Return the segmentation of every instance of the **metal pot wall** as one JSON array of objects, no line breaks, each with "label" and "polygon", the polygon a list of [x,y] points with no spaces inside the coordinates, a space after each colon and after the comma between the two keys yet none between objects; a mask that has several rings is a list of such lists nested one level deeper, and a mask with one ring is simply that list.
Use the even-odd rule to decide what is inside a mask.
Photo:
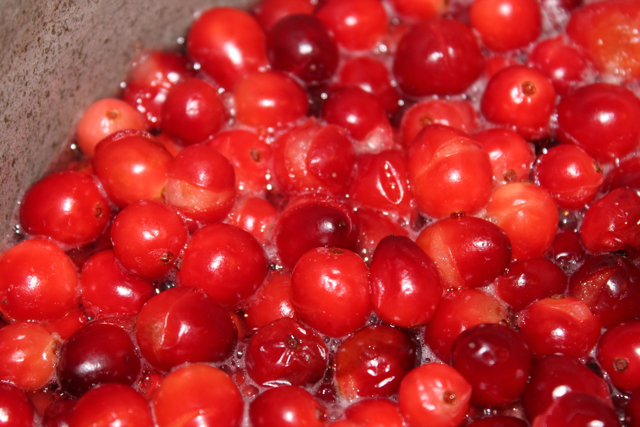
[{"label": "metal pot wall", "polygon": [[73,136],[74,125],[83,110],[95,100],[114,95],[134,56],[139,50],[176,45],[177,37],[184,36],[196,12],[217,5],[232,5],[245,8],[251,0],[3,0],[0,4],[0,191],[0,240],[5,242],[12,229],[16,203],[24,190],[45,172],[52,159],[58,155]]}]

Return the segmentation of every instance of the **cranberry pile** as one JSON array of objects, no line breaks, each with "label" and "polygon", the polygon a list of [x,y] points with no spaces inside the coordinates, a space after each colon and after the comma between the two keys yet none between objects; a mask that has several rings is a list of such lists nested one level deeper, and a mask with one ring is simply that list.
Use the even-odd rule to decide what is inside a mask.
[{"label": "cranberry pile", "polygon": [[640,3],[636,0],[381,0],[262,0],[249,12],[223,7],[200,12],[177,51],[145,51],[133,65],[118,97],[96,101],[83,113],[65,162],[26,191],[20,205],[14,245],[0,256],[0,426],[265,427],[581,427],[640,426],[640,101]]}]

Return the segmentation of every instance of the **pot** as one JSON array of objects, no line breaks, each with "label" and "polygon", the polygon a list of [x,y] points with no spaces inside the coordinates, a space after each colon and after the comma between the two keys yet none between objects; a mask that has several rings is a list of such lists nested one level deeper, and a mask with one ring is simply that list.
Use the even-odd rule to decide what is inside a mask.
[{"label": "pot", "polygon": [[225,1],[221,0],[4,0],[0,6],[0,44],[2,51],[0,62],[0,226],[5,247],[13,234],[12,229],[17,223],[15,217],[17,202],[25,190],[45,173],[54,158],[58,157],[73,137],[75,123],[85,108],[98,99],[116,95],[119,86],[137,53],[146,49],[173,47],[178,49],[177,38],[185,35],[197,11],[215,6],[228,5],[245,8],[251,0]]}]

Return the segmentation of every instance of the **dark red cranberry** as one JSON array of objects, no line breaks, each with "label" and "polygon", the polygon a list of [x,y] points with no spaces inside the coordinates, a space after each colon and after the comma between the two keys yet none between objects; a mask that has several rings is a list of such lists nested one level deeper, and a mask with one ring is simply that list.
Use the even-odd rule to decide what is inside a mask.
[{"label": "dark red cranberry", "polygon": [[487,323],[474,326],[464,331],[455,339],[451,352],[451,365],[457,370],[471,383],[473,390],[471,398],[472,403],[481,406],[501,407],[519,400],[528,380],[532,362],[532,354],[522,337],[514,330],[504,325]]},{"label": "dark red cranberry", "polygon": [[442,296],[443,289],[436,265],[410,238],[402,236],[389,236],[382,239],[376,247],[370,269],[371,298],[374,312],[382,320],[401,327],[411,327],[427,323],[433,315],[439,303]]},{"label": "dark red cranberry", "polygon": [[533,421],[533,426],[558,427],[574,427],[591,426],[595,424],[604,427],[620,427],[620,423],[617,415],[615,411],[611,406],[604,403],[599,399],[587,393],[574,392],[563,395],[552,403],[548,408]]},{"label": "dark red cranberry", "polygon": [[640,271],[635,264],[624,257],[612,254],[602,254],[588,260],[571,276],[568,294],[586,301],[593,313],[601,317],[603,327],[610,328],[624,321],[640,317]]},{"label": "dark red cranberry", "polygon": [[[399,43],[394,58],[393,71],[400,87],[408,95],[417,97],[429,95],[446,95],[464,92],[481,74],[484,63],[482,54],[474,36],[469,27],[456,20],[444,18],[435,18],[418,24],[406,33]],[[425,79],[425,75],[431,76]]]},{"label": "dark red cranberry", "polygon": [[328,359],[328,350],[321,336],[311,328],[305,328],[290,318],[281,318],[259,330],[251,339],[246,348],[245,362],[249,376],[258,384],[271,387],[287,385],[300,386],[311,386],[318,382],[324,375]]},{"label": "dark red cranberry", "polygon": [[110,382],[132,385],[138,378],[141,368],[141,362],[128,332],[119,326],[103,323],[89,323],[72,335],[63,345],[60,352],[57,374],[63,390],[73,396],[77,397],[81,396],[94,386],[98,384]]},{"label": "dark red cranberry", "polygon": [[410,336],[401,330],[385,325],[370,325],[361,329],[342,342],[336,351],[334,363],[335,381],[340,395],[350,401],[363,397],[390,397],[397,393],[401,381],[417,364],[419,355],[417,345]]},{"label": "dark red cranberry", "polygon": [[69,427],[70,420],[77,400],[67,399],[59,399],[49,405],[43,414],[42,419],[42,427]]},{"label": "dark red cranberry", "polygon": [[572,272],[582,264],[582,263],[587,257],[585,250],[581,243],[579,233],[572,229],[561,229],[556,236],[549,254],[554,261],[567,272]]},{"label": "dark red cranberry", "polygon": [[504,416],[499,415],[493,416],[480,418],[475,420],[466,426],[468,427],[526,427],[528,424],[522,419],[509,416]]},{"label": "dark red cranberry", "polygon": [[317,84],[325,81],[332,77],[338,67],[338,51],[336,43],[331,37],[325,27],[315,16],[307,14],[293,14],[285,17],[272,26],[267,35],[267,54],[271,65],[274,69],[291,73],[298,77],[307,84]]}]

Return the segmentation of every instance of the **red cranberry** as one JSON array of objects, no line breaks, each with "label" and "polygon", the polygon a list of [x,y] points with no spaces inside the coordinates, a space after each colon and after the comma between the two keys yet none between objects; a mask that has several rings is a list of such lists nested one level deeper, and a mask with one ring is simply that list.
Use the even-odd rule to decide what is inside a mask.
[{"label": "red cranberry", "polygon": [[313,14],[325,25],[341,47],[349,51],[370,50],[376,46],[380,41],[386,32],[387,26],[387,15],[382,3],[376,0],[353,0],[345,3],[339,0],[326,0],[320,3]]},{"label": "red cranberry", "polygon": [[394,58],[393,70],[400,87],[408,95],[417,97],[434,94],[439,95],[457,94],[463,92],[479,77],[483,67],[483,59],[481,51],[471,30],[461,22],[445,18],[435,18],[418,24],[405,34],[399,43]]},{"label": "red cranberry", "polygon": [[385,325],[369,325],[359,330],[343,341],[336,351],[334,363],[335,381],[340,395],[350,401],[364,397],[390,397],[397,393],[402,379],[417,365],[418,353],[417,345],[404,331]]},{"label": "red cranberry", "polygon": [[464,331],[455,339],[451,352],[451,365],[469,381],[473,389],[471,399],[472,404],[482,406],[501,407],[519,400],[527,383],[532,362],[532,354],[522,337],[515,331],[504,325],[487,323],[474,326]]},{"label": "red cranberry", "polygon": [[500,129],[496,128],[487,130],[474,135],[473,139],[480,143],[489,154],[492,166],[494,180],[500,183],[516,182],[529,180],[532,166],[535,159],[535,154],[531,144],[516,132],[509,129]]},{"label": "red cranberry", "polygon": [[375,427],[379,425],[387,427],[403,427],[405,424],[399,410],[398,404],[393,401],[381,398],[373,398],[360,400],[345,409],[345,415],[347,419],[365,427]]},{"label": "red cranberry", "polygon": [[640,118],[640,100],[629,90],[623,87],[604,83],[595,83],[580,88],[562,98],[557,108],[558,119],[558,137],[562,142],[575,144],[582,148],[596,160],[602,163],[611,163],[633,152],[638,148],[640,139],[640,129],[636,126]]},{"label": "red cranberry", "polygon": [[359,256],[349,250],[337,248],[316,248],[308,251],[297,262],[292,275],[292,301],[300,320],[312,327],[319,332],[332,337],[341,337],[355,331],[364,325],[370,316],[371,308],[369,285],[369,270]]},{"label": "red cranberry", "polygon": [[618,325],[606,331],[599,340],[596,349],[596,356],[599,364],[608,375],[610,380],[614,387],[627,393],[632,392],[640,386],[640,342],[639,337],[640,325],[640,321],[629,321]]},{"label": "red cranberry", "polygon": [[138,378],[141,368],[141,362],[128,332],[119,326],[103,323],[89,323],[72,335],[63,345],[61,349],[57,369],[59,380],[63,390],[73,396],[78,397],[84,394],[95,385],[110,382],[132,385]]},{"label": "red cranberry", "polygon": [[150,406],[146,399],[138,392],[130,386],[114,383],[106,383],[93,388],[83,395],[78,401],[71,416],[69,425],[78,427],[96,425],[107,425],[112,424],[114,419],[123,425],[146,427],[152,427],[154,424]]},{"label": "red cranberry", "polygon": [[33,427],[35,419],[35,411],[32,403],[23,390],[10,383],[4,382],[0,382],[0,410],[4,416],[0,420],[0,426],[5,427]]},{"label": "red cranberry", "polygon": [[433,315],[440,301],[443,289],[436,265],[416,244],[407,237],[401,236],[389,236],[382,239],[376,247],[370,269],[371,298],[375,314],[382,320],[401,327],[411,327],[427,323]]},{"label": "red cranberry", "polygon": [[477,0],[472,3],[470,10],[470,17],[471,25],[479,34],[485,46],[494,51],[506,51],[524,47],[538,38],[542,28],[542,17],[539,3],[535,0]]},{"label": "red cranberry", "polygon": [[586,302],[593,313],[601,317],[603,327],[610,328],[624,321],[634,319],[640,316],[640,271],[634,263],[623,257],[611,254],[602,254],[594,257],[584,263],[570,278],[569,295],[582,299]]},{"label": "red cranberry", "polygon": [[262,285],[248,303],[247,307],[243,310],[247,327],[253,330],[258,330],[281,318],[290,318],[294,320],[297,318],[291,299],[291,272],[282,270],[271,270]]},{"label": "red cranberry", "polygon": [[267,31],[281,19],[287,16],[297,14],[312,14],[314,9],[314,4],[309,0],[261,0],[254,5],[251,10],[252,13],[261,26]]},{"label": "red cranberry", "polygon": [[539,69],[551,80],[557,93],[563,96],[585,79],[585,75],[589,68],[589,64],[581,51],[566,42],[560,36],[555,38],[545,40],[538,43],[530,53],[528,57],[528,63],[532,66]]},{"label": "red cranberry", "polygon": [[325,410],[321,404],[307,391],[299,387],[291,386],[283,386],[264,391],[252,402],[249,408],[249,418],[253,427],[295,427],[303,425],[310,427],[320,427],[324,426],[325,418]]},{"label": "red cranberry", "polygon": [[59,399],[50,404],[44,412],[42,418],[42,427],[69,427],[70,420],[76,403],[76,400]]},{"label": "red cranberry", "polygon": [[286,318],[281,318],[262,328],[252,337],[246,348],[245,362],[249,376],[258,384],[271,387],[279,387],[284,385],[303,386],[311,386],[318,382],[324,375],[328,359],[328,350],[321,336],[311,328],[305,328],[292,319]]},{"label": "red cranberry", "polygon": [[539,427],[590,426],[595,424],[605,427],[619,427],[620,423],[617,415],[613,408],[607,405],[597,398],[586,393],[573,392],[564,395],[556,400],[549,406],[545,412],[541,414],[533,420],[532,427]]},{"label": "red cranberry", "polygon": [[426,20],[442,14],[447,11],[449,3],[444,0],[430,0],[426,1],[406,0],[390,0],[389,3],[392,7],[402,18],[411,22],[417,22]]},{"label": "red cranberry", "polygon": [[638,191],[640,190],[640,157],[633,157],[623,161],[618,165],[617,165],[607,173],[602,189],[603,191],[608,192],[616,188],[626,187]]},{"label": "red cranberry", "polygon": [[370,263],[373,255],[380,241],[384,238],[391,235],[409,237],[409,232],[402,224],[407,225],[403,219],[396,221],[391,217],[382,213],[369,209],[363,208],[359,208],[355,213],[358,223],[358,236],[356,246],[356,252],[362,256],[366,263]]}]

